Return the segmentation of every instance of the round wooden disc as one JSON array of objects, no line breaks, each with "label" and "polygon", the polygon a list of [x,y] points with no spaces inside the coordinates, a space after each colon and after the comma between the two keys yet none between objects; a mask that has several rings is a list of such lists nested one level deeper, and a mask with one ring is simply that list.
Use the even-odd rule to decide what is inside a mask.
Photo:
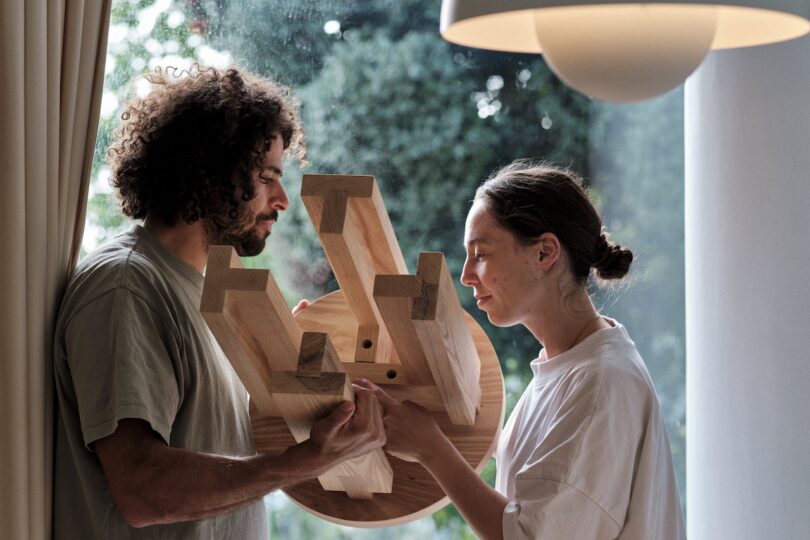
[{"label": "round wooden disc", "polygon": [[[434,512],[450,502],[428,471],[416,463],[406,462],[388,455],[394,473],[392,494],[375,494],[371,500],[350,499],[345,492],[325,491],[316,478],[290,487],[284,490],[293,500],[310,512],[322,518],[339,524],[357,527],[383,527],[403,524]],[[495,351],[485,333],[470,315],[465,313],[467,321],[481,364],[480,382],[481,390],[481,402],[475,424],[471,426],[459,426],[451,423],[446,413],[432,413],[440,427],[471,466],[479,473],[494,453],[504,416],[505,404],[503,378]],[[341,291],[336,291],[316,301],[296,316],[296,320],[304,331],[327,332],[343,362],[353,361],[357,325]],[[258,452],[279,452],[296,443],[282,419],[277,417],[265,417],[252,408],[251,415],[255,442]],[[409,397],[407,387],[403,387],[404,398],[419,401],[417,396]]]}]

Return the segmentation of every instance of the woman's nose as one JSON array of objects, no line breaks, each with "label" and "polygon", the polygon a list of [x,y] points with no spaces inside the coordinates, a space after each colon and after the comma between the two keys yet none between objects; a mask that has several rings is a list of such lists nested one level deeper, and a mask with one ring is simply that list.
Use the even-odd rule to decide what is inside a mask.
[{"label": "woman's nose", "polygon": [[472,270],[469,258],[466,258],[463,266],[462,273],[460,278],[460,282],[465,286],[472,287],[475,282],[475,275]]}]

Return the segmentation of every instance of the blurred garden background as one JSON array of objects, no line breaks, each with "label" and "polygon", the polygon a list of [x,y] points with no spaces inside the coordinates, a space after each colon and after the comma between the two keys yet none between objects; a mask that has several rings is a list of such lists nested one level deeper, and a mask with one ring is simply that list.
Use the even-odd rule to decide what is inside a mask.
[{"label": "blurred garden background", "polygon": [[[370,174],[376,176],[408,267],[413,273],[420,250],[443,251],[457,279],[464,259],[462,243],[465,216],[477,185],[496,169],[518,158],[544,160],[571,168],[585,177],[613,238],[633,250],[637,259],[628,282],[611,290],[593,289],[600,310],[627,326],[651,372],[669,429],[682,503],[685,499],[685,379],[683,225],[683,88],[638,105],[611,105],[594,101],[565,87],[547,68],[542,57],[475,50],[448,44],[439,35],[440,0],[113,0],[104,90],[82,253],[86,253],[129,226],[110,187],[106,151],[127,100],[150,90],[142,75],[159,67],[188,68],[194,61],[206,66],[240,65],[293,87],[301,102],[308,154],[304,169],[291,159],[285,165],[284,181],[293,203],[281,217],[263,255],[244,261],[246,266],[270,268],[291,305],[301,298],[316,299],[338,287],[298,195],[302,173]],[[413,523],[389,529],[352,529],[321,521],[276,492],[265,499],[273,538],[475,538],[452,506]],[[462,305],[480,321],[498,352],[506,382],[508,413],[532,375],[528,364],[539,353],[535,339],[523,328],[495,329],[475,307],[471,291],[458,285]],[[494,462],[483,472],[488,481],[494,482]]]}]

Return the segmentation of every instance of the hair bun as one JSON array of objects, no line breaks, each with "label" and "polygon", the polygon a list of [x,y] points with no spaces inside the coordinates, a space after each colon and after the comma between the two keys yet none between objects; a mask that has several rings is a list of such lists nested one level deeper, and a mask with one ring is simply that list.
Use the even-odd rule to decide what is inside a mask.
[{"label": "hair bun", "polygon": [[599,237],[594,252],[594,260],[592,264],[599,278],[607,280],[623,278],[627,273],[633,260],[633,253],[629,250],[624,248],[618,244],[609,240],[608,234],[603,232]]}]

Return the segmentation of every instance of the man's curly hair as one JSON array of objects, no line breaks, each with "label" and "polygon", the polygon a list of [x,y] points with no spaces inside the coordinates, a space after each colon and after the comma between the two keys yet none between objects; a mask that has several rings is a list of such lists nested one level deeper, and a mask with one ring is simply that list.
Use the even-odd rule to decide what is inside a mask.
[{"label": "man's curly hair", "polygon": [[306,152],[298,116],[298,101],[292,98],[290,89],[236,67],[220,70],[195,66],[178,74],[176,69],[158,69],[145,76],[154,88],[146,97],[133,99],[122,116],[122,126],[109,150],[112,184],[117,191],[125,214],[135,219],[153,216],[173,227],[179,218],[190,223],[207,218],[216,228],[226,228],[245,215],[248,201],[256,195],[251,173],[261,165],[275,135],[280,136],[287,151],[294,152],[301,162]]}]

